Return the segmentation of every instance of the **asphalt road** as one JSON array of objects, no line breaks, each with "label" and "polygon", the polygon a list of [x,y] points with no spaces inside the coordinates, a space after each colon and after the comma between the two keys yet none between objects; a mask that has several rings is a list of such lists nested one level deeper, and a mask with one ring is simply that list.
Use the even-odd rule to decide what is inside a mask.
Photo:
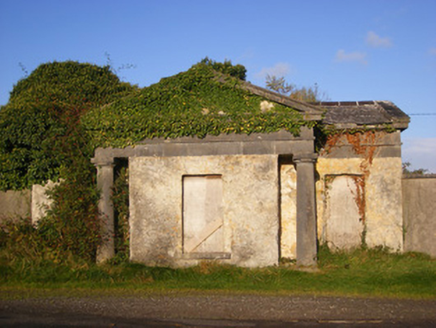
[{"label": "asphalt road", "polygon": [[56,327],[103,328],[174,327],[344,327],[436,327],[436,300],[411,300],[322,297],[298,296],[218,295],[149,295],[141,297],[54,297],[46,297],[15,299],[3,296],[0,300],[0,327],[24,327],[29,328]]}]

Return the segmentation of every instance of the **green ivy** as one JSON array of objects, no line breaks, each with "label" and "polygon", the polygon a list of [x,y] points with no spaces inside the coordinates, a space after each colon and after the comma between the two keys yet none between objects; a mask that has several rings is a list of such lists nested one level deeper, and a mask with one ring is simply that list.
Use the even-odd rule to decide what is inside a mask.
[{"label": "green ivy", "polygon": [[[29,243],[38,245],[38,251],[58,260],[69,254],[85,260],[94,259],[98,245],[102,242],[100,222],[97,205],[99,194],[95,184],[95,169],[90,161],[96,146],[126,147],[147,139],[195,136],[202,138],[206,135],[268,133],[285,129],[298,136],[301,126],[314,123],[305,121],[297,111],[278,104],[267,110],[261,108],[262,97],[251,94],[242,87],[242,80],[245,76],[245,68],[240,65],[232,66],[229,61],[222,64],[206,59],[187,71],[165,79],[149,87],[141,89],[122,82],[111,72],[110,68],[74,62],[50,63],[41,65],[28,77],[18,82],[11,93],[8,104],[0,108],[0,189],[22,189],[51,180],[62,182],[49,194],[54,202],[47,216],[39,221],[38,229],[26,231]],[[121,171],[114,190],[114,199],[118,216],[116,238],[117,251],[124,257],[128,250],[126,172]]]},{"label": "green ivy", "polygon": [[128,259],[130,254],[129,251],[130,247],[129,218],[129,193],[128,170],[128,161],[119,159],[116,164],[115,171],[115,178],[112,190],[112,198],[115,215],[115,234],[114,238],[115,244],[115,251],[117,259],[121,261]]},{"label": "green ivy", "polygon": [[[70,152],[70,146],[74,146],[71,135],[81,135],[81,139],[86,138],[85,134],[77,131],[81,129],[80,122],[82,115],[92,108],[98,108],[137,89],[129,84],[121,82],[118,77],[111,72],[109,67],[99,67],[95,65],[67,61],[42,64],[26,78],[18,82],[12,90],[8,104],[0,108],[0,190],[29,188],[34,184],[43,183],[48,180],[58,180],[61,172],[61,167],[69,164]],[[91,157],[93,150],[89,153],[84,156]],[[84,140],[84,145],[89,142]]]},{"label": "green ivy", "polygon": [[296,110],[274,103],[274,107],[268,111],[262,111],[261,104],[265,99],[248,92],[242,87],[240,79],[216,71],[211,64],[200,62],[187,71],[168,78],[164,78],[158,83],[133,93],[102,108],[92,110],[83,117],[82,123],[92,139],[94,147],[124,147],[135,144],[146,139],[161,138],[174,138],[188,136],[195,136],[202,138],[208,135],[231,134],[269,133],[285,129],[298,136],[301,126],[309,125]]}]

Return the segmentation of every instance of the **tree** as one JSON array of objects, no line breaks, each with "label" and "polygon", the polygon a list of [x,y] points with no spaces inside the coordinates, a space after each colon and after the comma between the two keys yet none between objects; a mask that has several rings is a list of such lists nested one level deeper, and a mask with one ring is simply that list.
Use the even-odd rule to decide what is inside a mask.
[{"label": "tree", "polygon": [[[27,188],[34,184],[42,183],[50,179],[57,180],[60,176],[61,168],[71,164],[71,151],[80,153],[87,152],[86,146],[87,142],[85,134],[80,131],[80,119],[82,115],[92,108],[98,107],[111,102],[130,92],[135,88],[129,84],[120,82],[119,78],[113,74],[108,66],[104,67],[69,61],[42,64],[27,77],[19,81],[14,87],[11,93],[9,103],[0,108],[0,190]],[[85,156],[91,156],[88,152]]]},{"label": "tree", "polygon": [[318,84],[315,83],[313,87],[303,87],[299,89],[293,84],[288,84],[284,77],[277,77],[273,75],[267,75],[266,80],[266,87],[271,90],[290,97],[290,98],[301,101],[312,102],[318,102],[326,100],[327,96],[323,93],[321,93],[318,87]]},{"label": "tree", "polygon": [[222,73],[238,78],[245,81],[246,77],[246,69],[243,65],[237,64],[238,65],[233,65],[230,60],[225,60],[224,63],[217,62],[207,57],[200,61],[202,62],[199,63],[205,64],[211,67],[215,70]]},{"label": "tree", "polygon": [[277,77],[273,75],[272,76],[268,74],[266,77],[266,85],[268,89],[275,91],[281,94],[287,95],[291,93],[295,88],[295,85],[286,83],[285,78],[283,77]]},{"label": "tree", "polygon": [[99,195],[95,185],[95,167],[89,162],[93,152],[90,137],[83,128],[81,122],[82,116],[91,109],[100,108],[136,90],[136,88],[127,83],[122,83],[108,66],[103,67],[69,61],[42,64],[26,78],[18,82],[12,90],[8,104],[0,109],[0,189],[22,189],[51,180],[63,179],[50,193],[53,203],[48,215],[39,221],[37,233],[40,237],[41,252],[59,260],[73,256],[91,261],[95,256],[97,247],[102,240],[100,236],[101,225],[97,207]]},{"label": "tree", "polygon": [[424,175],[429,173],[428,170],[429,169],[418,168],[420,169],[411,170],[410,168],[412,164],[409,162],[404,162],[402,165],[403,173],[406,174],[411,174]]}]

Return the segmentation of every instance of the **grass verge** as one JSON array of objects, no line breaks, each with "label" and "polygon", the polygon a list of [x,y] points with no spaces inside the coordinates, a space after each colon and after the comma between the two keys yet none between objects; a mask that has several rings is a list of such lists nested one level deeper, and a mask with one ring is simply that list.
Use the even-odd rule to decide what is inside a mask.
[{"label": "grass verge", "polygon": [[350,252],[331,253],[326,247],[321,247],[319,253],[319,272],[310,273],[296,270],[292,265],[252,269],[243,268],[206,262],[194,267],[179,269],[146,266],[134,263],[108,264],[99,266],[87,263],[59,264],[47,260],[33,261],[23,259],[5,260],[9,257],[0,256],[0,297],[10,297],[16,290],[22,296],[30,296],[39,291],[53,295],[89,295],[93,294],[122,295],[144,295],[148,293],[172,293],[176,292],[227,293],[254,293],[284,295],[299,295],[303,294],[337,296],[436,299],[436,261],[425,255],[416,253],[392,254],[380,249],[360,249]]}]

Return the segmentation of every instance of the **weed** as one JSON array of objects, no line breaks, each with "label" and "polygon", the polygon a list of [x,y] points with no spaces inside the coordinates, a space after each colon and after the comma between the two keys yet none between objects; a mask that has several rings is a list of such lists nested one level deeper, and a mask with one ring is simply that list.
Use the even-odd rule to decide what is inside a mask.
[{"label": "weed", "polygon": [[[20,289],[33,290],[65,290],[69,293],[76,290],[93,291],[107,291],[115,294],[126,290],[137,293],[183,291],[216,292],[220,291],[231,292],[328,295],[415,298],[436,298],[436,261],[428,256],[418,253],[391,253],[383,248],[370,249],[362,248],[346,251],[333,252],[323,245],[319,246],[319,271],[312,273],[299,271],[292,265],[286,265],[252,269],[220,264],[216,262],[202,262],[196,266],[176,269],[165,267],[148,267],[144,265],[121,260],[103,265],[97,265],[89,261],[81,260],[73,256],[57,261],[58,257],[51,257],[37,250],[23,252],[18,256],[11,256],[9,252],[20,250],[19,244],[13,250],[8,243],[2,242],[0,248],[0,290]],[[24,223],[15,229],[24,229],[30,235],[21,245],[29,245],[36,231]]]}]

